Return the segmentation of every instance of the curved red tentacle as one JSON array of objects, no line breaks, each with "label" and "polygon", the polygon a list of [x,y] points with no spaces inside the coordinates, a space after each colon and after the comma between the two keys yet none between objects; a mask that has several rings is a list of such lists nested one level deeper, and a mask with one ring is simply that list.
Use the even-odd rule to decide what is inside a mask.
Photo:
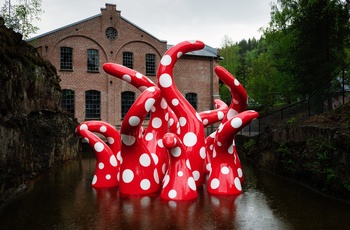
[{"label": "curved red tentacle", "polygon": [[227,114],[223,120],[222,119],[222,123],[224,123],[229,119],[236,115],[237,114],[246,110],[248,105],[247,102],[248,97],[245,89],[244,88],[235,77],[224,68],[220,66],[216,66],[214,70],[219,78],[223,81],[225,85],[227,85],[231,93],[232,97],[231,103],[229,106],[229,110]]},{"label": "curved red tentacle", "polygon": [[84,137],[87,142],[93,149],[96,155],[96,159],[95,174],[92,181],[92,187],[97,188],[105,188],[114,187],[118,186],[118,181],[119,165],[117,160],[114,154],[110,148],[98,137],[94,134],[88,130],[84,129],[80,129],[79,134]]},{"label": "curved red tentacle", "polygon": [[206,156],[205,147],[205,138],[203,125],[200,116],[178,90],[174,82],[173,69],[176,62],[182,55],[191,51],[202,49],[204,47],[204,43],[197,41],[185,41],[187,42],[182,42],[177,45],[172,47],[166,52],[162,58],[158,68],[158,85],[162,92],[162,94],[171,108],[175,113],[179,121],[180,127],[180,131],[179,136],[183,143],[188,154],[193,170],[197,186],[201,186],[204,181],[204,160]]},{"label": "curved red tentacle", "polygon": [[99,133],[106,137],[107,143],[110,148],[116,156],[119,163],[120,153],[120,134],[118,130],[113,126],[106,122],[100,121],[86,121],[82,123],[77,127],[76,131],[78,135],[80,134],[80,130],[90,130],[88,131]]},{"label": "curved red tentacle", "polygon": [[254,119],[258,117],[258,113],[254,111],[245,111],[238,114],[230,119],[218,129],[215,137],[214,144],[214,148],[212,158],[211,166],[212,170],[209,176],[207,189],[209,193],[214,194],[238,194],[242,192],[242,187],[243,173],[237,152],[235,150],[234,136],[236,135],[238,131],[248,124]]},{"label": "curved red tentacle", "polygon": [[119,64],[111,63],[105,63],[103,66],[104,71],[109,74],[127,82],[135,87],[142,92],[149,87],[156,86],[156,84],[154,83],[148,78],[142,74],[134,70]]},{"label": "curved red tentacle", "polygon": [[164,178],[162,189],[160,195],[161,198],[168,200],[191,200],[197,198],[198,194],[196,184],[192,172],[190,162],[183,144],[180,138],[176,134],[170,133],[164,134],[163,140],[164,146],[168,149],[170,157],[170,162],[168,170]]},{"label": "curved red tentacle", "polygon": [[160,94],[160,90],[154,86],[146,89],[134,103],[127,113],[122,124],[120,133],[122,142],[121,149],[122,162],[120,167],[121,175],[119,189],[120,193],[124,194],[135,195],[153,194],[159,191],[160,187],[159,175],[156,167],[156,163],[143,140],[141,125],[147,114],[150,111]]},{"label": "curved red tentacle", "polygon": [[216,108],[215,110],[211,110],[200,112],[199,114],[203,122],[204,127],[206,127],[215,123],[222,120],[227,112],[229,108],[225,102],[224,102],[219,99],[215,99],[214,101],[214,105]]}]

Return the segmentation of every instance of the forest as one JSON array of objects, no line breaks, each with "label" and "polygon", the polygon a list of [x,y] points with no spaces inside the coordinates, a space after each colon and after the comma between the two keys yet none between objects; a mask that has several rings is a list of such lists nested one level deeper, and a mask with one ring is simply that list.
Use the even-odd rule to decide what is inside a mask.
[{"label": "forest", "polygon": [[[350,62],[349,55],[349,41],[350,36],[349,17],[350,1],[332,0],[279,0],[275,3],[271,3],[271,19],[267,28],[261,28],[263,35],[259,40],[254,38],[237,42],[233,42],[228,36],[224,37],[220,55],[224,58],[219,63],[232,73],[246,89],[249,96],[250,107],[264,113],[307,97],[323,83],[332,77],[334,73]],[[221,83],[220,88],[221,99],[229,104],[230,94],[226,86]]]}]

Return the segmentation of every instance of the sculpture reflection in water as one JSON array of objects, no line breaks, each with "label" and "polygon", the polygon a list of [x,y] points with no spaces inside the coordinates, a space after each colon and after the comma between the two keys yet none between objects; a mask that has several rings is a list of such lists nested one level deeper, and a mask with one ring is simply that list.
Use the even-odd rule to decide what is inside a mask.
[{"label": "sculpture reflection in water", "polygon": [[[232,101],[229,106],[219,99],[214,100],[215,110],[206,111],[198,113],[182,95],[175,84],[173,76],[173,69],[176,62],[183,54],[204,48],[204,43],[197,41],[184,41],[170,48],[163,56],[158,67],[157,85],[139,72],[114,63],[105,63],[102,68],[109,74],[127,82],[142,92],[126,114],[119,131],[110,124],[100,121],[86,121],[79,125],[76,131],[78,135],[82,136],[93,149],[96,155],[96,163],[95,174],[92,181],[92,188],[106,188],[119,186],[119,193],[126,195],[147,195],[160,194],[160,197],[166,200],[192,200],[197,198],[197,188],[207,183],[207,189],[210,194],[237,195],[241,193],[244,179],[242,168],[236,149],[234,140],[236,133],[258,116],[257,112],[247,110],[247,94],[242,85],[226,70],[218,65],[215,69],[216,74],[230,89],[232,96]],[[205,137],[204,127],[220,122],[218,129],[209,136]],[[149,125],[145,128],[141,125],[149,112],[150,114]],[[106,143],[94,133],[102,134],[107,141]],[[205,183],[206,173],[210,173],[208,179]]]}]

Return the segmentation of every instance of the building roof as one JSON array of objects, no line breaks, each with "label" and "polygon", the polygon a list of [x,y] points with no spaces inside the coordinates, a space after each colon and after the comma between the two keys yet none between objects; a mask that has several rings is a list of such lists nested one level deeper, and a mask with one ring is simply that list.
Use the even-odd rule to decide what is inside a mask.
[{"label": "building roof", "polygon": [[[206,44],[202,50],[192,51],[185,54],[188,55],[195,56],[210,57],[217,58],[219,56],[219,52],[218,49],[212,47],[207,45]],[[167,45],[167,49],[171,48],[174,45]]]}]

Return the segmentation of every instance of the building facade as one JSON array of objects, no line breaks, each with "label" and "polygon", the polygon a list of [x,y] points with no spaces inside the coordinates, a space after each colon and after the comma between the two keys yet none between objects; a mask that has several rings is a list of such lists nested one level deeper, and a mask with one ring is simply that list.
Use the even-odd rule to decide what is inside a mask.
[{"label": "building facade", "polygon": [[[102,120],[119,127],[128,109],[140,94],[138,90],[127,83],[105,73],[102,68],[103,64],[109,62],[121,64],[142,73],[156,83],[157,68],[161,58],[169,46],[166,41],[158,39],[121,16],[121,12],[116,9],[116,5],[106,4],[106,8],[101,8],[101,13],[86,19],[35,37],[27,41],[32,45],[37,48],[39,55],[53,64],[56,68],[61,79],[60,85],[63,93],[62,105],[77,118],[80,123],[86,120]],[[177,63],[174,69],[175,83],[180,91],[199,112],[213,108],[213,95],[218,95],[219,81],[214,72],[214,67],[218,65],[219,57],[217,50],[206,45],[203,50],[185,54]]]}]

